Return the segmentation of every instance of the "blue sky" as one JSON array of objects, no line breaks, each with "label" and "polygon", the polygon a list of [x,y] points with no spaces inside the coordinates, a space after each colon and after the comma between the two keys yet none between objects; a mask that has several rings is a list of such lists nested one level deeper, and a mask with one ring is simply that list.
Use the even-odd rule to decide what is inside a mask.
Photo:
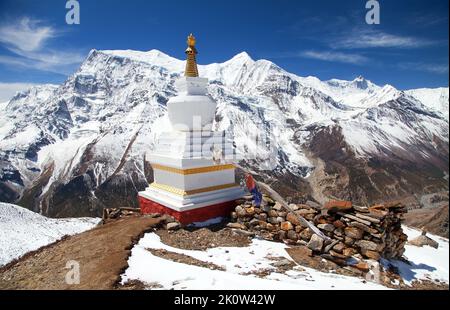
[{"label": "blue sky", "polygon": [[65,21],[66,10],[66,0],[0,0],[0,92],[10,85],[27,85],[31,83],[61,83],[69,74],[73,73],[91,49],[126,49],[143,50],[158,49],[176,58],[184,58],[185,38],[190,31],[197,36],[200,63],[222,62],[242,51],[247,51],[253,59],[269,59],[289,71],[302,76],[314,75],[323,80],[332,78],[349,79],[362,75],[378,84],[391,84],[401,89],[448,86],[448,23],[449,0],[379,0],[381,11],[381,25],[369,25],[365,23],[366,0],[316,0],[312,1],[280,0],[177,1],[173,0],[156,1],[146,0],[79,0],[81,11],[81,25],[67,25]]}]

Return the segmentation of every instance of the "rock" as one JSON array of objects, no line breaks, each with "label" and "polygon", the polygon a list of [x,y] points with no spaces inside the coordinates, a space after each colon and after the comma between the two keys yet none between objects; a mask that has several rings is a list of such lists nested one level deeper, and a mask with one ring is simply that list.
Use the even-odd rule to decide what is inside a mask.
[{"label": "rock", "polygon": [[261,213],[258,215],[258,219],[262,221],[267,221],[268,215],[265,213]]},{"label": "rock", "polygon": [[261,207],[260,207],[262,211],[267,213],[268,212],[273,208],[269,205],[267,204],[263,204],[265,205],[261,205]]},{"label": "rock", "polygon": [[280,260],[271,264],[272,266],[277,267],[282,267],[289,266],[293,265],[293,262],[288,259],[284,259]]},{"label": "rock", "polygon": [[231,218],[234,219],[238,218],[237,217],[237,213],[236,212],[232,212],[231,214]]},{"label": "rock", "polygon": [[322,252],[321,251],[323,247],[323,239],[317,235],[315,234],[313,234],[310,240],[307,245],[307,247],[313,251],[320,252]]},{"label": "rock", "polygon": [[261,222],[257,219],[255,218],[253,219],[249,222],[250,226],[254,226],[259,225],[259,222]]},{"label": "rock", "polygon": [[278,223],[281,223],[285,221],[286,220],[282,217],[278,217],[276,218]]},{"label": "rock", "polygon": [[281,227],[282,230],[286,231],[293,230],[294,228],[291,222],[287,221],[283,221],[285,222],[282,222],[280,227]]},{"label": "rock", "polygon": [[300,221],[296,215],[292,213],[288,213],[286,217],[286,220],[290,222],[295,225],[299,225],[301,224]]},{"label": "rock", "polygon": [[277,233],[276,237],[277,235],[277,240],[282,240],[286,238],[286,231],[282,230],[281,230]]},{"label": "rock", "polygon": [[343,253],[344,248],[345,250],[345,246],[342,242],[338,242],[337,244],[333,246],[333,250],[339,253]]},{"label": "rock", "polygon": [[229,223],[228,222],[227,227],[236,229],[240,229],[245,230],[246,228],[246,226],[242,224],[238,223]]},{"label": "rock", "polygon": [[255,207],[247,207],[249,208],[245,208],[245,210],[246,214],[251,216],[255,214]]},{"label": "rock", "polygon": [[323,207],[321,205],[315,202],[309,200],[307,201],[306,201],[305,205],[311,208],[319,210]]},{"label": "rock", "polygon": [[269,231],[273,231],[276,230],[276,226],[272,225],[274,224],[268,223],[267,222],[267,227],[265,228]]},{"label": "rock", "polygon": [[287,233],[287,238],[291,240],[296,241],[298,240],[298,236],[295,232],[294,230],[289,230]]},{"label": "rock", "polygon": [[346,226],[343,222],[339,220],[335,220],[333,223],[333,227],[334,226],[337,228],[344,228]]},{"label": "rock", "polygon": [[380,249],[380,245],[372,241],[366,240],[359,240],[355,242],[355,245],[361,249],[363,251],[371,250],[372,251],[379,251]]},{"label": "rock", "polygon": [[335,226],[331,224],[327,224],[329,223],[325,224],[319,224],[317,227],[322,230],[328,231],[329,232],[333,232],[335,230]]},{"label": "rock", "polygon": [[284,211],[281,211],[277,212],[278,216],[281,217],[285,218],[287,214],[288,213]]},{"label": "rock", "polygon": [[242,217],[246,216],[246,212],[244,208],[243,207],[239,205],[239,207],[238,205],[235,209],[235,211],[238,217]]},{"label": "rock", "polygon": [[294,212],[295,211],[299,209],[299,206],[295,204],[289,204],[290,210],[291,208]]},{"label": "rock", "polygon": [[163,219],[165,223],[169,223],[176,222],[176,219],[172,216],[165,214],[164,216],[163,214]]},{"label": "rock", "polygon": [[239,229],[232,229],[232,232],[235,234],[242,235],[250,237],[252,237],[256,234],[254,232],[250,232],[245,230]]},{"label": "rock", "polygon": [[366,207],[359,206],[353,205],[353,209],[356,211],[364,213],[369,213],[369,209]]},{"label": "rock", "polygon": [[349,257],[357,253],[357,251],[353,248],[347,247],[349,248],[344,248],[342,252],[342,254],[346,256],[347,257]]},{"label": "rock", "polygon": [[376,261],[380,260],[381,256],[378,252],[369,250],[364,250],[363,249],[362,254],[365,256],[370,259],[376,260]]},{"label": "rock", "polygon": [[344,235],[344,229],[342,228],[338,228],[334,230],[334,235],[341,237]]},{"label": "rock", "polygon": [[349,201],[345,201],[331,200],[324,205],[324,208],[332,212],[343,211],[347,211],[352,209],[352,203]]},{"label": "rock", "polygon": [[427,245],[436,249],[438,249],[439,245],[436,241],[430,238],[423,234],[422,235],[409,241],[408,244],[415,246],[420,247]]},{"label": "rock", "polygon": [[345,259],[348,258],[344,255],[336,252],[336,251],[331,250],[329,251],[330,255],[332,255],[334,257],[342,259]]},{"label": "rock", "polygon": [[377,230],[359,222],[353,221],[349,223],[349,227],[350,226],[356,227],[366,232],[373,234],[378,232]]},{"label": "rock", "polygon": [[300,233],[304,228],[304,227],[300,225],[296,225],[295,227],[295,231],[296,233]]},{"label": "rock", "polygon": [[326,253],[330,251],[339,241],[337,240],[332,241],[330,244],[329,244],[325,246],[324,251]]},{"label": "rock", "polygon": [[269,224],[265,221],[263,221],[259,220],[259,225],[261,229],[267,229],[267,226]]},{"label": "rock", "polygon": [[359,261],[359,262],[352,266],[364,272],[368,272],[370,269],[368,263],[361,261]]},{"label": "rock", "polygon": [[274,225],[279,223],[276,217],[269,217],[267,221],[272,224]]},{"label": "rock", "polygon": [[345,235],[344,242],[345,244],[349,246],[352,246],[354,244],[355,240],[353,238],[346,236]]},{"label": "rock", "polygon": [[270,211],[269,209],[268,216],[271,217],[276,217],[274,218],[278,217],[278,214],[275,210],[271,209]]},{"label": "rock", "polygon": [[305,228],[307,229],[303,229],[300,233],[299,236],[302,240],[309,241],[311,238],[313,234],[313,233],[309,228]]},{"label": "rock", "polygon": [[278,202],[277,201],[273,207],[273,209],[277,211],[281,211],[283,208],[283,206]]},{"label": "rock", "polygon": [[180,227],[180,223],[176,222],[169,222],[171,223],[167,223],[166,228],[168,230],[178,230]]},{"label": "rock", "polygon": [[357,240],[362,238],[364,231],[356,227],[349,226],[347,227],[346,227],[344,231],[346,236]]}]

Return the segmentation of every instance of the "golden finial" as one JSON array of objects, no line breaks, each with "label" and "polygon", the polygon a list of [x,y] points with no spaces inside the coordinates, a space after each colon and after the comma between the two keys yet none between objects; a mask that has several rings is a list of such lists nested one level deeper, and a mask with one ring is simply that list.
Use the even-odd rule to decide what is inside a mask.
[{"label": "golden finial", "polygon": [[185,71],[185,76],[192,77],[198,77],[198,70],[196,60],[197,49],[195,48],[196,40],[192,33],[187,37],[187,42],[188,46],[185,52],[187,55],[187,59]]},{"label": "golden finial", "polygon": [[194,47],[196,42],[196,40],[192,33],[188,36],[187,41],[187,43],[189,47]]}]

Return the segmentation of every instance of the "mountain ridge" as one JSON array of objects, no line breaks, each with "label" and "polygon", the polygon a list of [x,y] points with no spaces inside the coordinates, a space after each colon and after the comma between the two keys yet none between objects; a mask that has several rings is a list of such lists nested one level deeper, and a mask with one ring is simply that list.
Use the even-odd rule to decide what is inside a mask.
[{"label": "mountain ridge", "polygon": [[[245,158],[242,164],[276,183],[293,199],[335,197],[354,200],[361,203],[372,203],[387,196],[393,198],[411,195],[411,191],[430,191],[449,188],[444,178],[448,173],[448,119],[438,107],[446,106],[429,100],[423,91],[400,91],[389,85],[379,86],[362,77],[350,81],[336,80],[322,81],[313,77],[299,77],[266,60],[253,60],[245,51],[225,62],[199,66],[200,75],[210,79],[209,93],[218,103],[214,129],[225,130],[235,140],[238,152]],[[0,118],[0,200],[19,203],[33,210],[50,216],[97,215],[103,207],[116,203],[136,206],[135,194],[151,181],[151,168],[146,161],[147,152],[151,150],[160,132],[169,127],[165,104],[170,97],[177,94],[174,83],[184,70],[184,62],[156,50],[146,52],[132,51],[91,51],[79,69],[57,88],[45,88],[11,99]],[[270,141],[271,149],[254,143],[254,134],[260,134]],[[322,173],[317,173],[317,160],[324,162]],[[445,102],[445,90],[439,89],[441,96]],[[311,183],[320,188],[311,191]],[[321,174],[320,180],[310,181]]]}]

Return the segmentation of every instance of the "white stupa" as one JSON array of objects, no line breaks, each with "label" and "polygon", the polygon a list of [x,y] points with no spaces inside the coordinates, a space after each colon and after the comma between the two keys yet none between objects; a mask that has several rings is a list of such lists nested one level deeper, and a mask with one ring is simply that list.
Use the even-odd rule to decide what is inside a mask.
[{"label": "white stupa", "polygon": [[211,218],[228,215],[235,206],[235,200],[243,196],[245,191],[235,182],[235,168],[232,162],[234,152],[231,141],[225,141],[225,133],[212,131],[212,124],[215,116],[216,104],[207,94],[208,79],[199,77],[196,61],[195,37],[191,34],[187,41],[188,46],[186,50],[187,58],[185,75],[175,83],[179,94],[168,101],[167,105],[172,131],[162,133],[158,140],[156,147],[149,157],[154,173],[154,180],[145,191],[139,192],[139,200],[142,213],[163,213],[172,215],[183,224],[207,220]]}]

